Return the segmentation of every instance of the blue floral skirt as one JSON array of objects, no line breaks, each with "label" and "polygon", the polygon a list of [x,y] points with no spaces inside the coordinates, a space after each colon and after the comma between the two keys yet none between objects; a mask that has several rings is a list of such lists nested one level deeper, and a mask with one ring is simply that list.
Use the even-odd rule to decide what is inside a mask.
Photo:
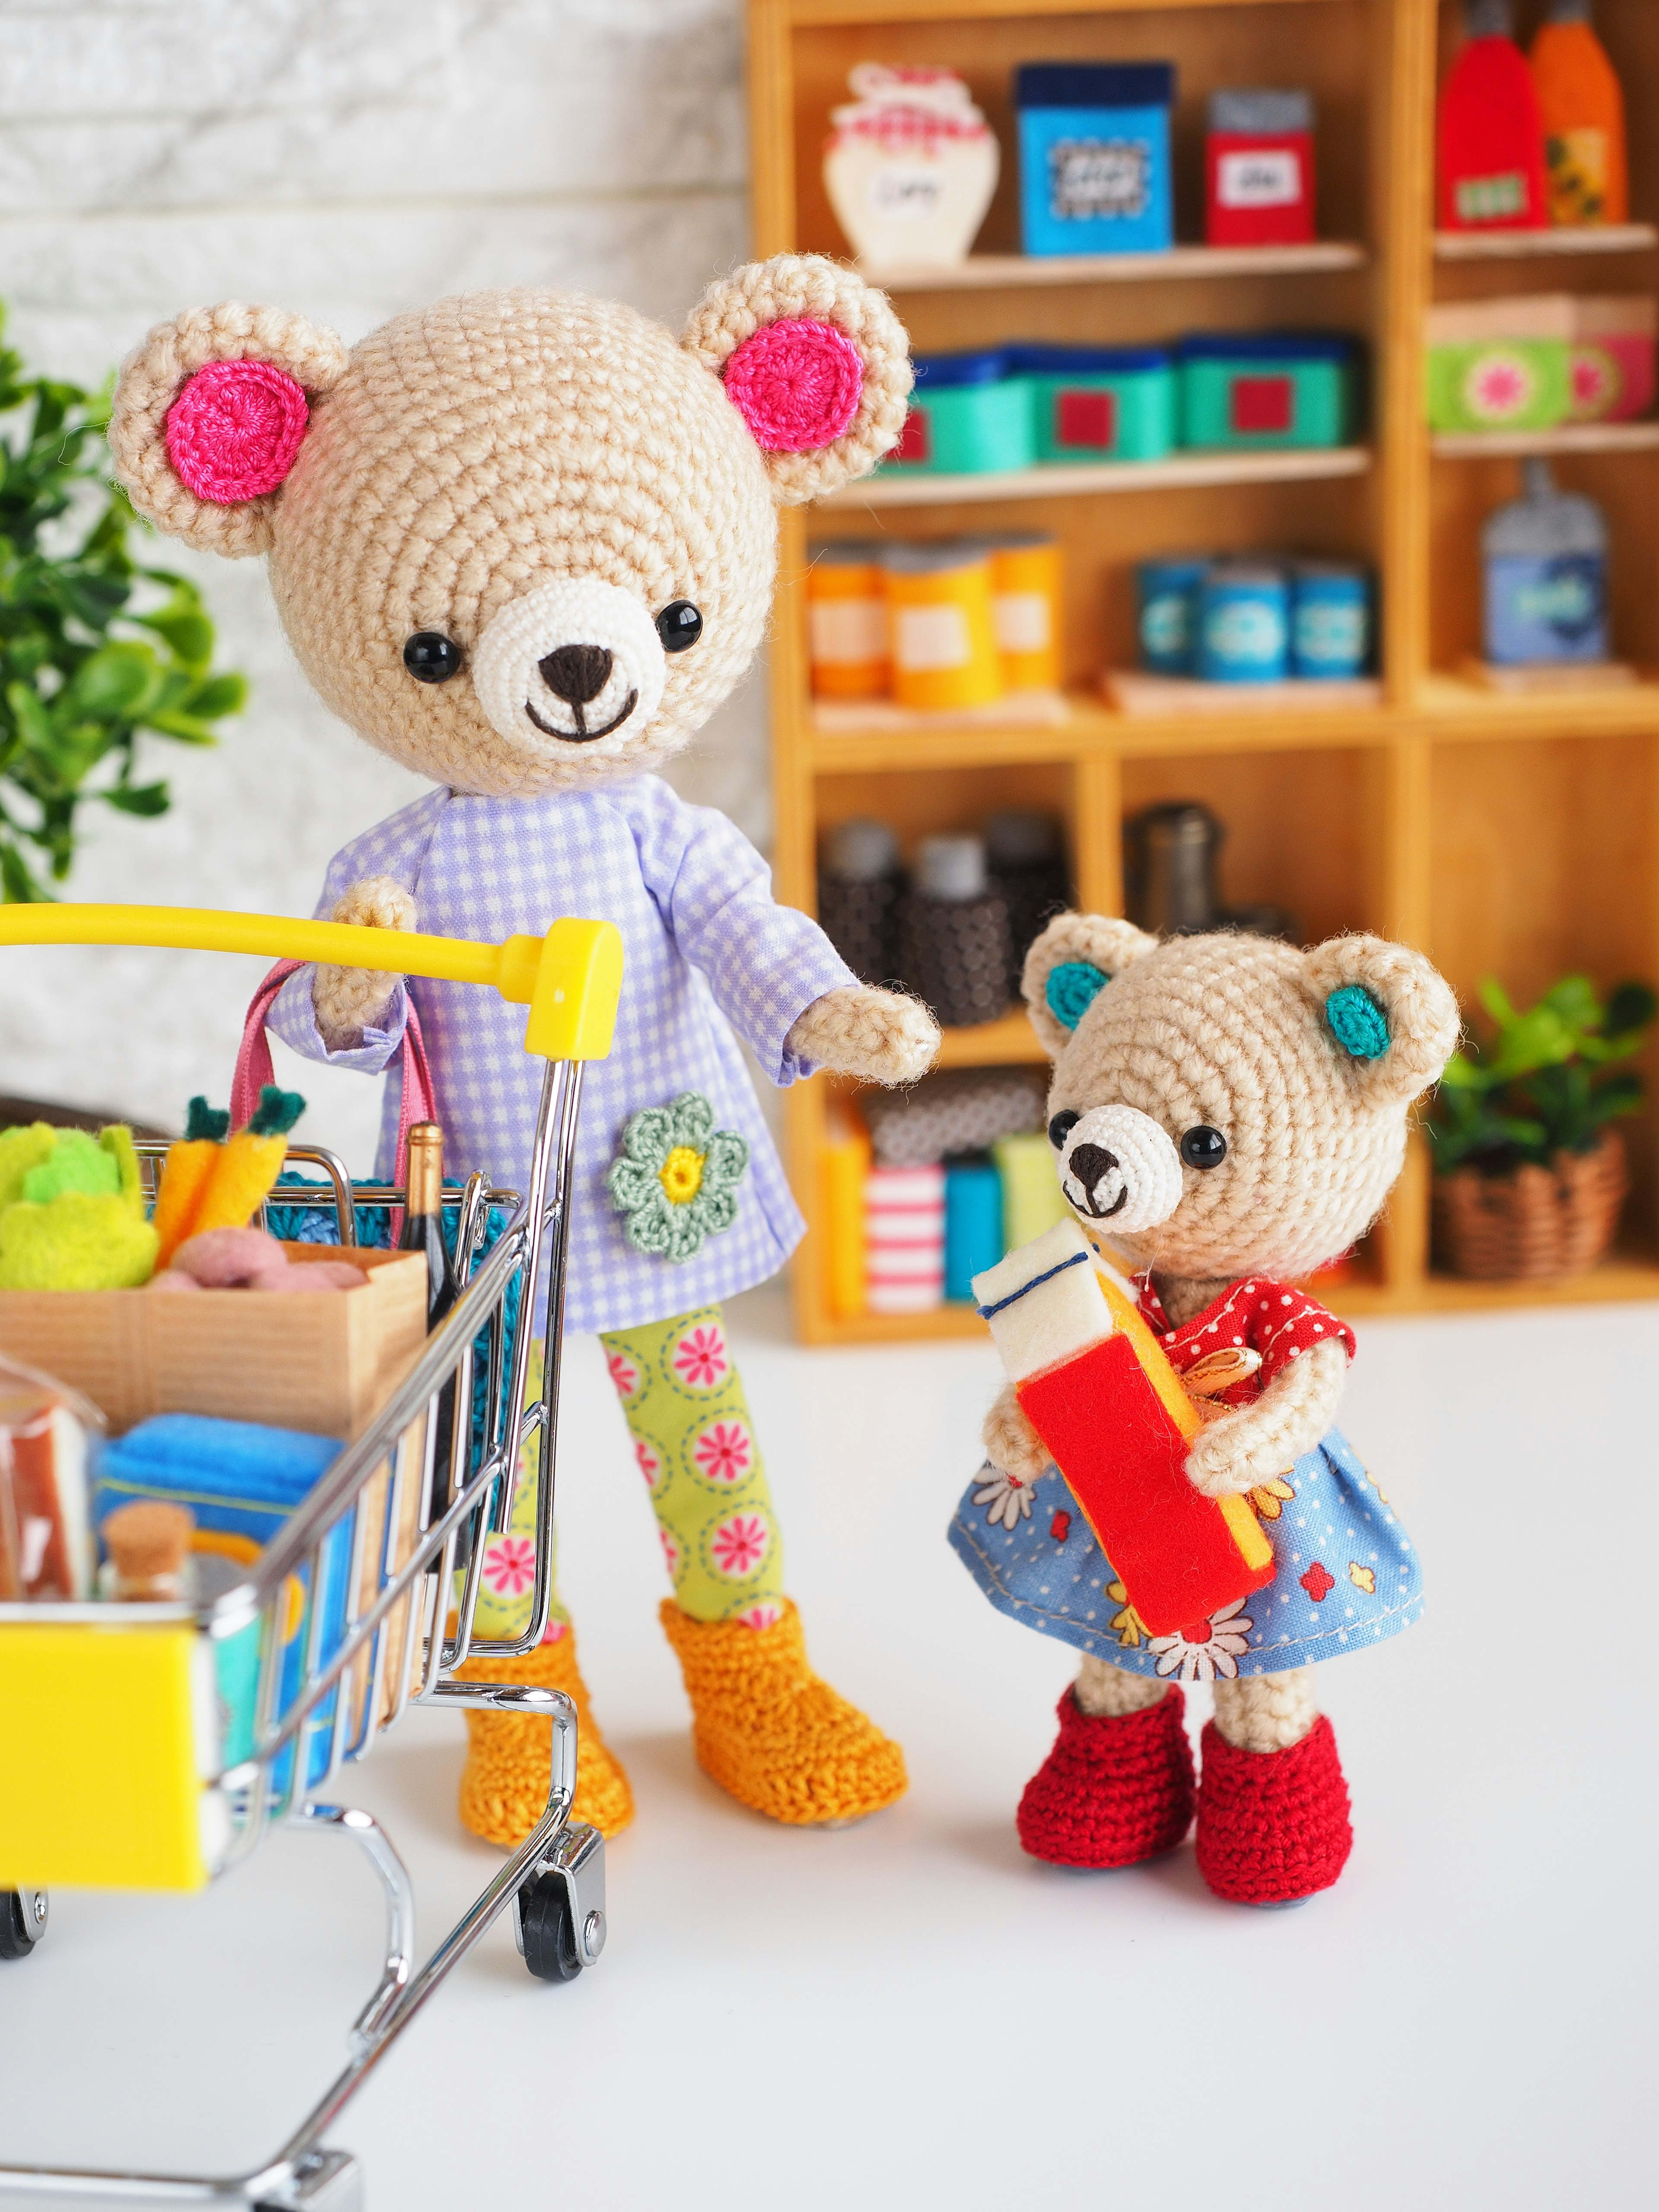
[{"label": "blue floral skirt", "polygon": [[1378,1642],[1413,1624],[1422,1609],[1421,1578],[1416,1553],[1386,1499],[1339,1432],[1332,1431],[1279,1481],[1254,1494],[1278,1564],[1274,1580],[1222,1612],[1173,1636],[1149,1637],[1059,1471],[1051,1467],[1030,1489],[1032,1512],[1006,1527],[993,1493],[999,1486],[988,1467],[968,1488],[949,1528],[951,1544],[993,1606],[1024,1624],[1127,1671],[1190,1681],[1282,1672]]}]

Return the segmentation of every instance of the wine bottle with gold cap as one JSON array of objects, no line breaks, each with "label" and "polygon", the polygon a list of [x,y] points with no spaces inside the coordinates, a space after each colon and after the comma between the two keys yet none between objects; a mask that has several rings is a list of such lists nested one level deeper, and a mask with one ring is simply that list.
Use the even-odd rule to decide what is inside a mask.
[{"label": "wine bottle with gold cap", "polygon": [[[444,1238],[442,1224],[443,1136],[441,1126],[434,1121],[412,1123],[408,1133],[405,1176],[405,1211],[399,1249],[424,1256],[428,1269],[428,1328],[434,1329],[450,1312],[459,1292],[456,1273]],[[453,1426],[453,1382],[450,1382],[439,1395],[434,1433],[433,1513],[435,1516],[447,1509],[449,1498],[448,1480]]]}]

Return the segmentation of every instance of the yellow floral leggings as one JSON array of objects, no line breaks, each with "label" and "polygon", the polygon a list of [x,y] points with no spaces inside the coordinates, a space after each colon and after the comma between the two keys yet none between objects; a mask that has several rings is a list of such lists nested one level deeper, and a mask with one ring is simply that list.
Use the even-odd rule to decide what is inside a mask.
[{"label": "yellow floral leggings", "polygon": [[[737,1620],[758,1629],[773,1625],[782,1612],[781,1546],[759,1447],[719,1306],[711,1304],[672,1320],[603,1334],[600,1340],[651,1499],[678,1604],[696,1620]],[[487,1542],[476,1622],[479,1635],[501,1637],[521,1633],[529,1614],[534,1567],[534,1528],[539,1484],[539,1438],[526,1449],[508,1532]],[[532,1350],[531,1394],[541,1388],[540,1343]],[[562,1626],[568,1620],[555,1595],[553,1619]]]}]

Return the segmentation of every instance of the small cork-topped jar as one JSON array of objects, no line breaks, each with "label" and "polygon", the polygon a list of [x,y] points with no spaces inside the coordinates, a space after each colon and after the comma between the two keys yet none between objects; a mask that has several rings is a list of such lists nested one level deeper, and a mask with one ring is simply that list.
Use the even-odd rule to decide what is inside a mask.
[{"label": "small cork-topped jar", "polygon": [[1000,1018],[1015,994],[1016,975],[1006,899],[988,877],[984,842],[975,836],[955,835],[926,837],[916,849],[913,887],[900,908],[900,966],[905,986],[923,1000],[946,1027],[969,1027]]},{"label": "small cork-topped jar", "polygon": [[817,887],[819,924],[840,956],[865,983],[890,983],[899,975],[898,915],[904,882],[897,838],[889,825],[867,817],[856,817],[841,824],[826,836],[821,854]]},{"label": "small cork-topped jar", "polygon": [[195,1524],[193,1514],[183,1505],[162,1500],[138,1500],[114,1510],[102,1522],[100,1532],[108,1556],[107,1595],[118,1601],[179,1603],[185,1599],[187,1559]]}]

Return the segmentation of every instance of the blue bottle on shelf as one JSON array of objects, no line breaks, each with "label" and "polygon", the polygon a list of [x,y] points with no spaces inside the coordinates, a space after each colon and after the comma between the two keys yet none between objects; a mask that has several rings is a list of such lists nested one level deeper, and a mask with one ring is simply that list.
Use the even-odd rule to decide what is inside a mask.
[{"label": "blue bottle on shelf", "polygon": [[1607,606],[1607,528],[1602,511],[1593,501],[1559,491],[1547,460],[1530,459],[1524,465],[1525,495],[1492,515],[1482,535],[1485,570],[1485,647],[1487,661],[1496,665],[1516,666],[1606,661],[1609,657]]}]

